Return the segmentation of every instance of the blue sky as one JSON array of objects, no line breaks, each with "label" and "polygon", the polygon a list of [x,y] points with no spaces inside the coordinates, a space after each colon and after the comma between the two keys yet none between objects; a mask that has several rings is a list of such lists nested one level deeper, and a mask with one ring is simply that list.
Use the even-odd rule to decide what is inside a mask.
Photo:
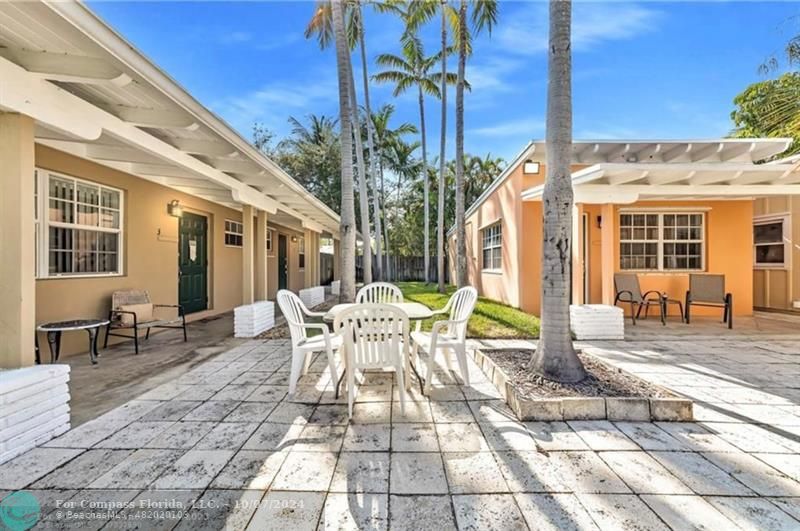
[{"label": "blue sky", "polygon": [[[642,3],[576,2],[573,27],[574,69],[574,138],[703,138],[724,136],[729,131],[733,97],[748,84],[762,79],[756,68],[770,54],[778,52],[796,28],[797,3],[728,2],[646,2]],[[303,30],[315,7],[311,1],[231,3],[203,2],[90,2],[94,10],[200,100],[250,139],[253,122],[260,121],[280,135],[288,134],[288,117],[301,118],[308,114],[338,114],[337,83],[333,52],[303,38]],[[479,37],[467,67],[467,77],[474,87],[465,100],[466,151],[512,158],[529,139],[543,137],[546,95],[547,4],[543,2],[501,2],[498,24],[492,34]],[[401,26],[395,18],[367,11],[367,49],[370,60],[380,52],[398,53]],[[418,106],[412,93],[394,99],[387,85],[372,88],[373,105],[392,102],[397,108],[396,120],[418,123]],[[431,100],[426,107],[430,152],[438,152],[439,104]],[[438,44],[435,26],[422,30],[428,51],[432,53]],[[454,92],[450,94],[449,132],[452,141]]]}]

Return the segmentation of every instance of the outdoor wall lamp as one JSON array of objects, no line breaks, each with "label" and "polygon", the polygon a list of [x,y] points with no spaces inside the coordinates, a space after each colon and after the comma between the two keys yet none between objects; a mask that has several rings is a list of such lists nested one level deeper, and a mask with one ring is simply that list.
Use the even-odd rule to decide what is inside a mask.
[{"label": "outdoor wall lamp", "polygon": [[524,174],[539,174],[540,170],[540,163],[532,161],[529,159],[524,162],[523,171]]},{"label": "outdoor wall lamp", "polygon": [[167,206],[167,211],[170,216],[181,218],[182,217],[183,211],[178,200],[172,200]]},{"label": "outdoor wall lamp", "polygon": [[292,242],[295,243],[297,242],[297,238],[296,236],[292,236],[291,239]]},{"label": "outdoor wall lamp", "polygon": [[602,216],[598,215],[596,219],[597,219],[597,228],[600,229],[602,228]]}]

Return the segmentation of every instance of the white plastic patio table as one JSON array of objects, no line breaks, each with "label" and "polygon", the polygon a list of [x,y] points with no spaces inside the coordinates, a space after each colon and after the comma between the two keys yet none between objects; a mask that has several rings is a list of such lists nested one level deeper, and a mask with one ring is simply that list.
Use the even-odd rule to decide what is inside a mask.
[{"label": "white plastic patio table", "polygon": [[[388,303],[389,305],[394,306],[404,311],[412,321],[424,320],[433,316],[432,310],[420,303],[412,302],[404,302],[402,303]],[[351,307],[358,306],[354,303],[344,303],[333,306],[323,317],[326,322],[333,322],[337,314]]]},{"label": "white plastic patio table", "polygon": [[[402,310],[407,314],[410,321],[421,321],[432,317],[433,313],[431,309],[421,303],[411,302],[404,302],[402,303],[386,303]],[[333,323],[338,313],[350,308],[359,305],[354,303],[342,303],[334,306],[327,311],[323,317],[326,322]],[[409,369],[413,369],[422,383],[422,379],[412,365],[410,359],[410,345],[408,345],[404,352],[405,356],[405,362],[406,374],[409,374]],[[406,378],[406,388],[410,387],[411,378]]]}]

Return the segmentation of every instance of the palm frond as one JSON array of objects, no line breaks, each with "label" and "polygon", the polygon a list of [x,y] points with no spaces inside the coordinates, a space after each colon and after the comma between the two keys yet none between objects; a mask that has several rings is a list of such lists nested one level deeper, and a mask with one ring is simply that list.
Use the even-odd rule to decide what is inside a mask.
[{"label": "palm frond", "polygon": [[413,73],[415,69],[403,58],[397,55],[385,53],[383,54],[379,54],[375,59],[375,61],[378,65],[401,70],[407,73]]}]

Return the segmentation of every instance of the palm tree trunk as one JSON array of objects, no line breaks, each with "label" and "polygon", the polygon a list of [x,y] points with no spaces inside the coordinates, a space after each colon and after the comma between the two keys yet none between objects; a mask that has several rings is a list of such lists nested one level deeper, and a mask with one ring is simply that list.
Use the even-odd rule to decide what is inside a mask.
[{"label": "palm tree trunk", "polygon": [[350,95],[350,120],[352,125],[355,144],[355,149],[358,172],[359,200],[362,238],[363,242],[363,280],[364,284],[372,283],[372,253],[368,198],[367,177],[363,154],[364,154],[360,130],[360,124],[358,116],[358,109],[352,65],[348,60],[350,79],[349,89]]},{"label": "palm tree trunk", "polygon": [[355,270],[356,228],[354,206],[353,168],[352,147],[352,131],[350,127],[350,80],[349,51],[345,35],[343,6],[340,0],[331,0],[335,38],[339,96],[341,133],[341,203],[340,228],[341,246],[340,250],[341,270],[341,281],[340,302],[351,302],[355,301]]},{"label": "palm tree trunk", "polygon": [[445,267],[444,260],[444,208],[445,186],[446,148],[447,89],[446,81],[447,63],[447,34],[446,1],[442,0],[441,9],[442,70],[441,89],[441,117],[439,175],[438,198],[437,227],[437,276],[438,290],[441,294],[445,292],[444,271]]},{"label": "palm tree trunk", "polygon": [[430,239],[429,235],[430,227],[430,207],[429,203],[430,187],[428,171],[427,156],[426,128],[425,123],[424,98],[422,86],[418,84],[419,92],[418,98],[419,100],[420,124],[421,136],[422,160],[423,189],[424,201],[424,280],[427,285],[430,280]]},{"label": "palm tree trunk", "polygon": [[376,191],[377,190],[376,173],[376,155],[374,145],[372,117],[369,95],[368,70],[364,34],[364,23],[361,11],[360,3],[356,2],[355,7],[358,11],[358,17],[360,25],[359,38],[359,43],[362,66],[362,76],[366,117],[367,138],[369,157],[369,170],[373,195],[373,203],[377,262],[377,279],[382,281],[383,277],[382,252],[382,213]]},{"label": "palm tree trunk", "polygon": [[571,0],[550,0],[550,14],[546,135],[546,151],[547,163],[543,202],[542,316],[540,338],[537,348],[529,366],[534,372],[546,378],[562,382],[578,382],[585,378],[586,372],[574,349],[571,338],[569,314],[571,275],[571,248],[573,197],[571,173],[572,116],[570,32],[571,28]]},{"label": "palm tree trunk", "polygon": [[[397,193],[395,209],[394,223],[399,226],[400,212],[400,208],[402,185],[402,174],[397,172]],[[394,262],[395,262],[395,277],[399,282],[399,254],[396,250],[395,254],[396,254]]]},{"label": "palm tree trunk", "polygon": [[[386,243],[385,250],[384,248],[385,253],[384,257],[386,264],[387,275],[391,275],[391,269],[389,263],[389,248],[388,229],[387,222],[383,224],[384,235],[384,239]],[[380,182],[381,190],[381,211],[385,214],[386,197],[385,193],[384,178],[383,168],[381,166],[381,178]]]},{"label": "palm tree trunk", "polygon": [[465,215],[464,164],[464,94],[467,34],[467,5],[466,0],[461,0],[458,13],[459,35],[459,52],[456,94],[456,159],[455,163],[456,173],[456,264],[457,287],[464,287],[467,283]]}]

